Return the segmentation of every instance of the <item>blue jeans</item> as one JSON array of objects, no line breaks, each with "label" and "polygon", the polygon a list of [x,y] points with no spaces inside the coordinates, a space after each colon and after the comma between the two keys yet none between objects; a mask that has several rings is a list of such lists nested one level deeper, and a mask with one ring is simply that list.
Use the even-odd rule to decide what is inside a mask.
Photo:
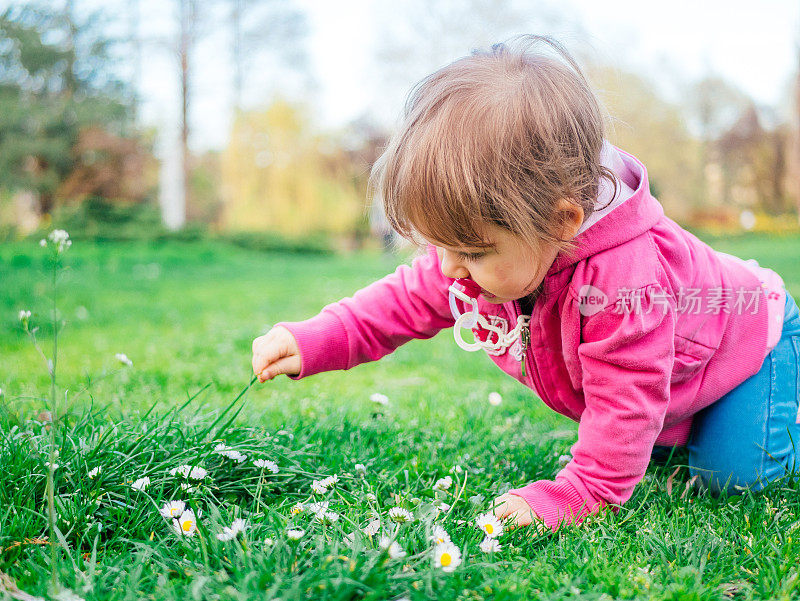
[{"label": "blue jeans", "polygon": [[724,490],[731,495],[747,489],[760,490],[768,483],[788,473],[800,470],[800,456],[796,450],[800,445],[800,429],[798,407],[800,392],[800,309],[787,290],[783,331],[777,346],[768,354],[758,372],[695,416],[688,442],[690,474],[696,475],[705,488],[717,493]]}]

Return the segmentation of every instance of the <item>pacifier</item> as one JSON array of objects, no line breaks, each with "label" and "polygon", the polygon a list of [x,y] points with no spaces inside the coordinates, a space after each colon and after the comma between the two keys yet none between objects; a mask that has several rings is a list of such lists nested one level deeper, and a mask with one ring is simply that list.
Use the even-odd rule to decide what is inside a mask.
[{"label": "pacifier", "polygon": [[[459,347],[468,351],[476,351],[483,347],[478,340],[471,344],[463,340],[460,333],[461,328],[470,329],[474,328],[478,323],[480,315],[478,309],[477,298],[480,294],[481,288],[477,283],[470,279],[464,278],[458,278],[449,288],[449,302],[452,315],[456,321],[454,327],[454,338]],[[471,311],[462,314],[459,310],[456,303],[456,297],[460,300],[467,306],[471,306]]]}]

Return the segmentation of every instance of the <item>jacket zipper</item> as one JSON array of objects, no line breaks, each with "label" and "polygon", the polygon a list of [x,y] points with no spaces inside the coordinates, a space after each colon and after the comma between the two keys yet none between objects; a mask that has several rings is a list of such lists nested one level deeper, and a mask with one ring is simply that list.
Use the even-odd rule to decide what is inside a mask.
[{"label": "jacket zipper", "polygon": [[[532,321],[532,313],[527,327],[522,330],[521,338],[522,356],[521,360],[522,378],[528,379],[525,368],[528,356],[528,350],[530,346],[530,329]],[[541,384],[538,378],[538,371],[534,362],[530,362],[533,368],[531,371],[531,379],[534,387],[534,391],[544,400],[542,388]],[[518,315],[522,315],[521,305],[518,300],[513,302]]]}]

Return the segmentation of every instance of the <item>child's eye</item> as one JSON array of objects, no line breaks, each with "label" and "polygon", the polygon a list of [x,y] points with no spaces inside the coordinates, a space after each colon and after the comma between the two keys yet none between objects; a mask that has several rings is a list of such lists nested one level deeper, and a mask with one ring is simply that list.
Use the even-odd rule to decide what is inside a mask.
[{"label": "child's eye", "polygon": [[463,253],[459,252],[457,254],[460,259],[467,261],[474,261],[479,259],[485,255],[478,253]]}]

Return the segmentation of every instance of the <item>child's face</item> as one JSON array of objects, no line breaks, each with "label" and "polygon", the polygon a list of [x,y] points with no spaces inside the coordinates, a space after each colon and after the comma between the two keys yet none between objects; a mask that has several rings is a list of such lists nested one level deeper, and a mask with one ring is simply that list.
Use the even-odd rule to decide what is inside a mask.
[{"label": "child's face", "polygon": [[558,252],[556,248],[544,245],[540,248],[532,248],[513,234],[497,226],[488,225],[485,232],[489,239],[496,244],[496,250],[464,247],[454,248],[440,246],[434,241],[441,264],[442,273],[448,278],[470,278],[482,287],[482,295],[487,302],[500,304],[522,298],[533,293],[541,283],[547,271],[555,259]]}]

